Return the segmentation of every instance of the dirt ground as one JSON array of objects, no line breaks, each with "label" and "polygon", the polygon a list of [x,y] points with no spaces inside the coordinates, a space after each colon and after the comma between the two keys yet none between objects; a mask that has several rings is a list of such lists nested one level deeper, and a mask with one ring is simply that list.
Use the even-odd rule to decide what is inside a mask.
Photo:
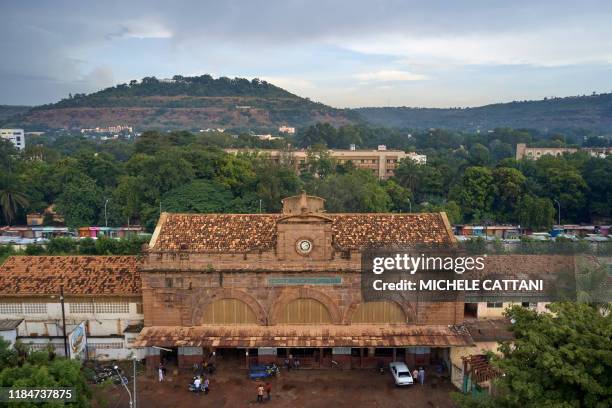
[{"label": "dirt ground", "polygon": [[[192,377],[189,373],[182,373],[177,376],[169,375],[161,385],[156,378],[140,375],[137,385],[137,408],[187,407],[192,408],[200,406],[211,407],[247,407],[251,406],[319,408],[323,407],[344,408],[378,407],[445,408],[454,406],[449,394],[455,390],[447,380],[437,380],[430,376],[424,386],[396,387],[388,370],[382,375],[375,370],[305,370],[293,371],[281,370],[280,376],[269,379],[272,386],[272,399],[262,404],[257,404],[257,382],[247,378],[247,370],[236,367],[221,367],[210,379],[210,391],[208,395],[191,393],[186,388]],[[127,393],[118,386],[112,386],[101,392],[97,391],[97,396],[106,400],[102,404],[94,398],[94,408],[129,408]]]}]

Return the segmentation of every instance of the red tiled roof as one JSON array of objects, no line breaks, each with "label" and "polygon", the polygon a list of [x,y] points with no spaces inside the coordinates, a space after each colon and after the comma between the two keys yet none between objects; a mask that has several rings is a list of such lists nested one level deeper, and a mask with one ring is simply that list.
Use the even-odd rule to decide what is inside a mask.
[{"label": "red tiled roof", "polygon": [[138,347],[146,347],[150,346],[171,347],[183,346],[190,347],[317,347],[384,347],[429,346],[439,347],[456,346],[473,346],[473,341],[466,329],[443,325],[429,325],[425,326],[405,325],[287,325],[270,326],[250,325],[221,326],[210,325],[193,327],[161,326],[144,327],[134,344]]},{"label": "red tiled roof", "polygon": [[[152,250],[161,251],[214,252],[244,252],[273,249],[276,244],[276,222],[283,216],[279,214],[178,214],[164,213],[160,219],[157,230],[152,240]],[[336,248],[340,250],[357,250],[372,244],[445,244],[454,242],[454,238],[443,215],[438,213],[392,214],[326,214],[320,214],[332,221],[333,241]]]},{"label": "red tiled roof", "polygon": [[67,295],[139,295],[141,291],[141,281],[138,269],[139,262],[136,256],[11,256],[0,267],[0,295],[42,295],[59,293],[61,284],[65,287],[63,292]]}]

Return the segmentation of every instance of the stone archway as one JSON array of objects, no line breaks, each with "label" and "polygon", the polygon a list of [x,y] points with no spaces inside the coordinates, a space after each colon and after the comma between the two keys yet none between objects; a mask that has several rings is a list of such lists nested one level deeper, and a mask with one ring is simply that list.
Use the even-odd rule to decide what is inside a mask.
[{"label": "stone archway", "polygon": [[[392,302],[400,307],[406,318],[405,323],[412,323],[416,322],[416,314],[412,306],[408,303],[403,302],[399,302],[392,300],[387,300],[388,302]],[[345,324],[351,324],[354,315],[358,308],[362,303],[361,301],[353,301],[347,309],[344,316],[344,320]]]},{"label": "stone archway", "polygon": [[291,302],[298,299],[313,299],[321,303],[326,308],[330,315],[332,324],[341,324],[342,316],[338,307],[331,297],[321,291],[305,287],[299,288],[290,288],[284,289],[272,306],[268,317],[269,324],[274,325],[278,323],[285,308]]},{"label": "stone archway", "polygon": [[193,301],[195,304],[191,311],[190,317],[192,326],[202,325],[202,321],[201,317],[204,310],[211,304],[216,301],[224,299],[236,299],[248,305],[255,315],[258,324],[264,325],[267,323],[266,312],[262,305],[252,296],[246,292],[242,290],[226,288],[214,289],[207,297],[207,294],[203,294]]}]

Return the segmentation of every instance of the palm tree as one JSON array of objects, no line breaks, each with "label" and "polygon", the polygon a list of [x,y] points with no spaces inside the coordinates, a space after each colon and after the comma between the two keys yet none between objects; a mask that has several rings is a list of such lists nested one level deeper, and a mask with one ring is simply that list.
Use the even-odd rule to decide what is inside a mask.
[{"label": "palm tree", "polygon": [[20,190],[15,178],[11,175],[5,174],[0,179],[0,207],[5,220],[9,226],[15,216],[19,208],[23,208],[29,205],[29,202],[26,195],[22,192]]}]

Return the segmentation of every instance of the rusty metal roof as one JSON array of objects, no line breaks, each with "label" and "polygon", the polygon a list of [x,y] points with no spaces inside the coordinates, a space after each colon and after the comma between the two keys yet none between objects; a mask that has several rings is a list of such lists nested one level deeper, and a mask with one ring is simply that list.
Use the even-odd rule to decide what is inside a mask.
[{"label": "rusty metal roof", "polygon": [[408,325],[365,325],[320,325],[316,326],[306,325],[279,325],[275,326],[243,325],[228,326],[212,325],[192,327],[164,326],[144,327],[134,344],[139,347],[161,346],[159,347],[230,347],[247,348],[270,347],[388,347],[429,346],[436,347],[459,346],[469,346],[475,344],[465,328],[442,325],[428,325],[424,326]]}]

